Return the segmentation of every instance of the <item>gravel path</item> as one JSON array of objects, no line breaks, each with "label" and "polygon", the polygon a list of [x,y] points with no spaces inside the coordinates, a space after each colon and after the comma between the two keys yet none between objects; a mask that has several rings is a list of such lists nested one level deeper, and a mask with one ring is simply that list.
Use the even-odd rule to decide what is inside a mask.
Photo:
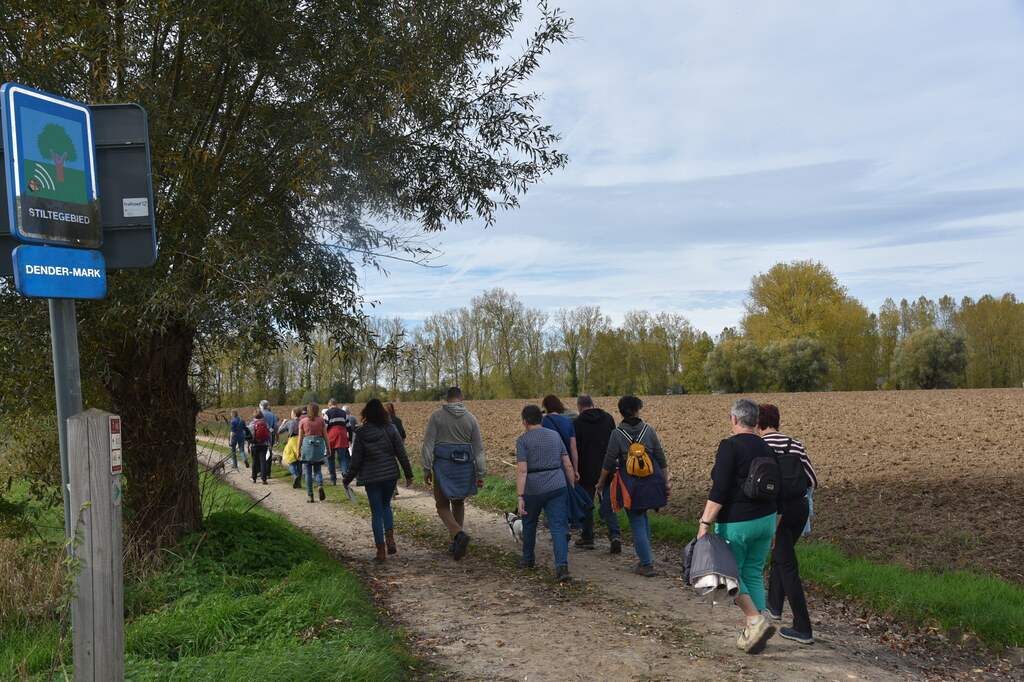
[{"label": "gravel path", "polygon": [[[514,567],[513,558],[519,551],[502,516],[467,505],[466,531],[473,537],[467,556],[457,563],[447,557],[445,535],[427,490],[400,488],[396,526],[399,551],[382,565],[375,564],[368,508],[359,488],[359,504],[348,502],[341,487],[327,487],[327,501],[308,505],[304,490],[292,490],[289,479],[273,478],[267,486],[252,484],[246,471],[229,469],[221,479],[256,498],[269,494],[260,505],[283,516],[317,539],[341,561],[361,575],[390,621],[405,632],[422,665],[413,675],[417,679],[454,680],[846,680],[1024,679],[1020,671],[996,660],[984,660],[954,645],[940,647],[903,634],[891,625],[838,603],[810,598],[816,643],[807,647],[774,636],[763,654],[752,656],[738,650],[734,643],[743,617],[733,604],[712,604],[681,583],[679,549],[655,549],[656,578],[644,578],[628,572],[637,560],[628,542],[619,556],[607,553],[607,542],[599,539],[597,550],[570,549],[571,583],[560,587],[550,583],[552,555],[547,533],[538,534],[537,571],[527,572]],[[200,448],[200,461],[209,460],[209,452]]]}]

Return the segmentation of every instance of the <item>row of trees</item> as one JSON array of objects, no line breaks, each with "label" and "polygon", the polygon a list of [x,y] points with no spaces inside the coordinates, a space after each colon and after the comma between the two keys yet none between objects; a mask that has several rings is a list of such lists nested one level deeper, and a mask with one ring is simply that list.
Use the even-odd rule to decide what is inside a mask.
[{"label": "row of trees", "polygon": [[618,327],[596,305],[558,310],[552,314],[528,307],[514,294],[498,287],[473,298],[469,306],[437,312],[411,328],[400,318],[369,318],[355,346],[343,346],[326,334],[316,335],[309,345],[291,339],[280,352],[247,364],[237,355],[216,356],[199,375],[209,378],[204,392],[214,404],[247,404],[269,395],[281,403],[320,399],[364,400],[372,396],[432,400],[449,384],[458,384],[473,399],[531,397],[550,391],[572,396],[586,391],[597,395],[771,391],[861,390],[888,388],[998,387],[1019,385],[1024,375],[1024,306],[1011,294],[957,302],[951,298],[886,301],[876,314],[851,297],[823,265],[809,261],[781,263],[753,278],[740,328],[727,328],[714,340],[678,313],[629,310]]}]

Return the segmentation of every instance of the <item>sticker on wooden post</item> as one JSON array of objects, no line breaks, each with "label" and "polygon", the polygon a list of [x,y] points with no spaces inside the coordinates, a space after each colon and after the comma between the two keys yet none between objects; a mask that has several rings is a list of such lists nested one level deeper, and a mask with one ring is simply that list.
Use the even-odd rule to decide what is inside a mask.
[{"label": "sticker on wooden post", "polygon": [[110,457],[112,475],[120,474],[122,470],[121,420],[119,416],[113,416],[108,417],[109,427]]}]

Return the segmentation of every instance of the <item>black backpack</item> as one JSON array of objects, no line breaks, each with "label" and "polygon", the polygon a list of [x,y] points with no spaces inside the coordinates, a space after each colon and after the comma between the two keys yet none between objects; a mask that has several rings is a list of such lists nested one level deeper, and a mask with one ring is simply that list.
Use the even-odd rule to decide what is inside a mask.
[{"label": "black backpack", "polygon": [[771,457],[755,457],[750,465],[748,476],[740,484],[741,489],[746,496],[752,500],[759,501],[776,501],[781,485],[781,479],[779,465],[775,456]]},{"label": "black backpack", "polygon": [[783,499],[787,501],[800,499],[805,496],[808,487],[808,481],[801,457],[797,454],[790,452],[794,441],[790,438],[784,451],[776,456],[782,488]]}]

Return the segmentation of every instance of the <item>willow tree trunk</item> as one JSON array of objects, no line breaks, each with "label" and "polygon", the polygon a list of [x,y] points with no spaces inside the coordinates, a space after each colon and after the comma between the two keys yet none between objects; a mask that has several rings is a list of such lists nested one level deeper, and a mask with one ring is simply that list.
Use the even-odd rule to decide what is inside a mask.
[{"label": "willow tree trunk", "polygon": [[142,555],[175,543],[188,533],[200,528],[202,523],[195,439],[198,404],[188,381],[194,345],[194,330],[184,325],[172,325],[167,329],[150,337],[148,346],[125,346],[116,361],[111,363],[111,372],[108,383],[115,411],[122,417],[124,470],[127,481],[124,502],[126,509],[126,549],[133,554]]}]

